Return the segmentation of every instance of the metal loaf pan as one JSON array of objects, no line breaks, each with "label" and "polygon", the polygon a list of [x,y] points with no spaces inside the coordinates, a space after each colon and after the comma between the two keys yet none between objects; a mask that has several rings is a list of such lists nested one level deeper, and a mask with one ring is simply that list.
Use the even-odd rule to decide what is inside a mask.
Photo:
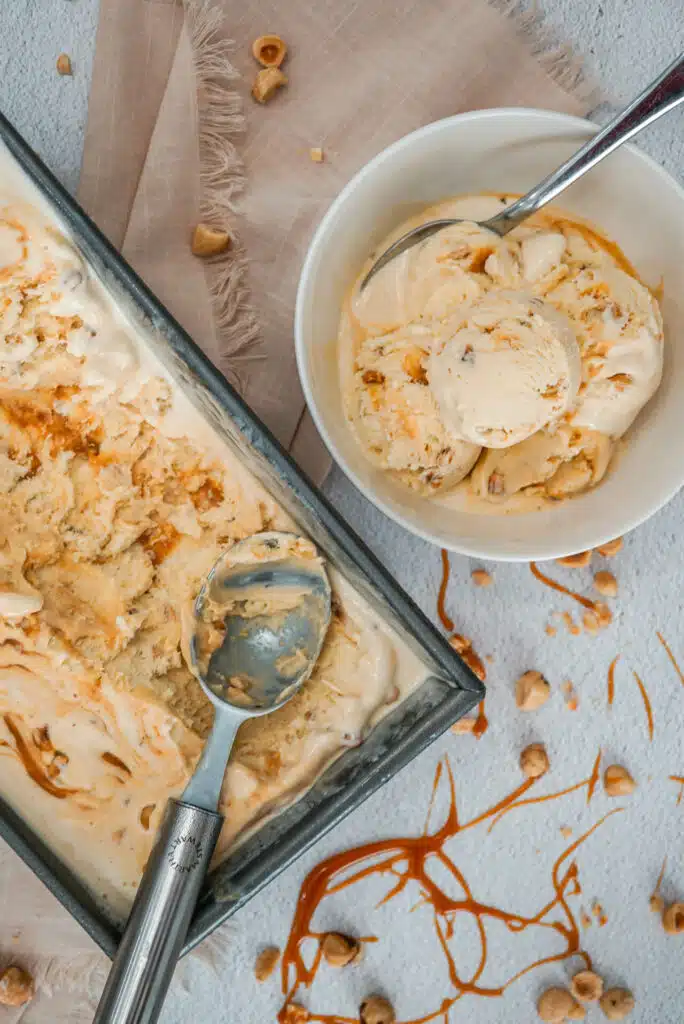
[{"label": "metal loaf pan", "polygon": [[[485,690],[423,614],[308,479],[231,386],[94,225],[1,113],[0,138],[54,211],[92,269],[140,327],[141,335],[210,423],[332,563],[418,654],[431,674],[423,686],[376,726],[361,746],[348,751],[330,766],[307,794],[259,828],[212,872],[192,923],[184,951],[191,949],[320,838],[482,699]],[[73,874],[0,796],[0,834],[111,958],[118,944],[120,929]]]}]

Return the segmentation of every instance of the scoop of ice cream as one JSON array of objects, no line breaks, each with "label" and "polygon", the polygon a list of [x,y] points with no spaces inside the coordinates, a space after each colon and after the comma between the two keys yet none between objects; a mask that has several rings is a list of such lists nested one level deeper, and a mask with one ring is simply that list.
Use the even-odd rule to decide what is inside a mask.
[{"label": "scoop of ice cream", "polygon": [[511,292],[478,300],[450,322],[448,339],[429,359],[427,369],[430,388],[435,397],[443,423],[453,437],[490,448],[504,448],[519,443],[559,417],[573,405],[580,382],[580,358],[578,345],[569,321],[551,306],[539,299]]}]

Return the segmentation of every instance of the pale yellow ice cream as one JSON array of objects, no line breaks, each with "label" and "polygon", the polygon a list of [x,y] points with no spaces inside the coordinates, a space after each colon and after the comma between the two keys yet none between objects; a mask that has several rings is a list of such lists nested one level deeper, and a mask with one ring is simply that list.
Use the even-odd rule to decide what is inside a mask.
[{"label": "pale yellow ice cream", "polygon": [[[39,205],[4,153],[0,155],[6,199],[0,205],[0,793],[101,898],[123,917],[131,902],[168,796],[181,794],[212,721],[212,708],[181,654],[182,629],[203,578],[224,548],[245,536],[268,529],[293,529],[290,519],[220,441],[183,396]],[[239,835],[307,789],[327,763],[347,747],[359,743],[374,721],[426,676],[416,657],[334,573],[335,611],[322,657],[311,680],[286,708],[240,729],[221,801],[227,816],[218,855]]]},{"label": "pale yellow ice cream", "polygon": [[340,319],[339,349],[342,390],[347,417],[368,459],[437,500],[478,511],[522,511],[584,491],[598,484],[607,471],[616,445],[659,385],[663,363],[663,329],[658,304],[617,247],[588,226],[554,209],[538,214],[503,239],[472,222],[493,216],[509,200],[504,196],[471,196],[440,203],[405,222],[375,248],[379,252],[412,227],[436,218],[464,218],[387,264],[362,291],[359,285],[370,265],[363,267]]}]

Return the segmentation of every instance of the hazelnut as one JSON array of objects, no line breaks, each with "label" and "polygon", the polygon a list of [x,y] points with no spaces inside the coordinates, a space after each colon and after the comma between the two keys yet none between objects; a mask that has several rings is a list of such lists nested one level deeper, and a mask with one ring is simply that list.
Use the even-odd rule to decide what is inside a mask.
[{"label": "hazelnut", "polygon": [[271,946],[263,949],[258,955],[256,959],[254,971],[256,979],[260,982],[265,981],[274,971],[280,956],[280,951],[276,946]]},{"label": "hazelnut", "polygon": [[594,578],[594,586],[597,591],[603,595],[609,597],[616,597],[618,590],[617,581],[614,575],[607,571],[603,570],[595,573]]},{"label": "hazelnut", "polygon": [[517,706],[522,710],[529,711],[536,710],[546,703],[550,695],[550,685],[540,672],[530,669],[518,678],[515,688],[515,697]]},{"label": "hazelnut", "polygon": [[287,84],[287,78],[278,67],[272,66],[263,68],[258,73],[255,79],[252,90],[252,95],[257,102],[264,104],[270,100],[277,90]]},{"label": "hazelnut", "polygon": [[489,572],[483,569],[476,569],[471,574],[471,578],[474,584],[479,587],[489,587],[493,582],[493,578]]},{"label": "hazelnut", "polygon": [[10,966],[0,973],[0,1005],[19,1007],[31,1000],[36,992],[33,978],[30,973],[17,966]]},{"label": "hazelnut", "polygon": [[191,243],[191,252],[198,257],[208,257],[217,255],[227,250],[232,242],[231,236],[227,231],[213,227],[204,223],[199,223],[194,230]]},{"label": "hazelnut", "polygon": [[463,717],[451,726],[451,731],[456,734],[468,734],[472,733],[476,725],[477,719],[473,717]]},{"label": "hazelnut", "polygon": [[539,743],[533,743],[526,747],[522,752],[520,756],[520,765],[523,772],[528,778],[533,779],[538,778],[547,772],[550,766],[548,756],[543,745]]},{"label": "hazelnut", "polygon": [[586,1016],[586,1010],[581,1004],[576,1002],[572,1009],[568,1013],[567,1020],[583,1020]]},{"label": "hazelnut", "polygon": [[360,1018],[361,1024],[394,1024],[396,1017],[391,1003],[384,997],[377,995],[371,995],[362,1002],[360,1008]]},{"label": "hazelnut", "polygon": [[537,1003],[537,1013],[541,1020],[550,1024],[560,1024],[565,1021],[577,1004],[570,992],[564,988],[552,987],[542,994]]},{"label": "hazelnut", "polygon": [[631,794],[636,787],[636,783],[627,770],[623,767],[619,765],[611,765],[606,768],[604,775],[604,789],[608,796],[623,796]]},{"label": "hazelnut", "polygon": [[289,1002],[285,1004],[283,1015],[284,1024],[306,1024],[309,1020],[309,1013],[304,1007],[297,1003]]},{"label": "hazelnut", "polygon": [[684,903],[676,902],[666,907],[662,919],[664,930],[669,934],[680,934],[684,933]]},{"label": "hazelnut", "polygon": [[259,37],[252,43],[252,53],[255,59],[266,68],[271,67],[278,67],[282,64],[287,53],[287,47],[285,43],[278,35],[272,34],[267,34]]},{"label": "hazelnut", "polygon": [[607,605],[603,602],[596,602],[594,608],[595,613],[597,617],[598,623],[600,628],[606,628],[613,621],[613,614]]},{"label": "hazelnut", "polygon": [[72,76],[72,66],[70,58],[67,54],[63,53],[58,56],[56,63],[56,68],[59,74],[63,76]]},{"label": "hazelnut", "polygon": [[596,552],[604,557],[609,558],[613,557],[623,548],[623,541],[622,537],[618,537],[596,548]]},{"label": "hazelnut", "polygon": [[359,960],[362,948],[357,939],[345,935],[341,933],[329,932],[321,939],[321,950],[324,958],[332,967],[343,967]]},{"label": "hazelnut", "polygon": [[564,566],[572,568],[580,568],[588,566],[591,560],[592,551],[585,551],[555,559],[557,563]]},{"label": "hazelnut", "polygon": [[600,1006],[604,1014],[608,1019],[613,1021],[622,1020],[628,1016],[634,1008],[635,1002],[633,995],[628,990],[619,988],[614,988],[606,991],[600,999]]},{"label": "hazelnut", "polygon": [[603,979],[593,971],[585,970],[574,975],[570,985],[570,990],[573,996],[578,1000],[582,1002],[593,1002],[598,1001],[603,993]]},{"label": "hazelnut", "polygon": [[324,150],[320,147],[314,147],[309,150],[310,158],[313,162],[320,163],[324,162]]},{"label": "hazelnut", "polygon": [[472,647],[471,641],[467,638],[460,634],[455,633],[450,637],[449,642],[452,647],[457,653],[462,655],[464,652]]}]

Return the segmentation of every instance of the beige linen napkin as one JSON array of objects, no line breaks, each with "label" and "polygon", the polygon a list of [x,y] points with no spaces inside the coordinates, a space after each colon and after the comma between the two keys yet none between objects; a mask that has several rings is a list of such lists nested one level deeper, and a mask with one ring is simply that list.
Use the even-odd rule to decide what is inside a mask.
[{"label": "beige linen napkin", "polygon": [[[84,206],[209,355],[240,387],[245,397],[314,479],[321,481],[330,463],[305,409],[293,352],[292,319],[296,284],[303,256],[316,223],[342,185],[377,151],[424,123],[463,110],[502,105],[531,105],[581,114],[588,102],[586,85],[567,53],[548,44],[532,16],[497,0],[380,0],[360,4],[355,0],[291,0],[286,6],[267,0],[189,0],[184,9],[179,0],[102,0],[80,192]],[[252,39],[267,32],[279,32],[290,48],[284,67],[290,82],[266,107],[255,103],[249,92],[258,67],[251,54]],[[238,232],[240,245],[208,267],[190,254],[189,239],[194,224],[203,217]],[[321,165],[310,160],[311,147],[322,147],[326,157]]]}]

